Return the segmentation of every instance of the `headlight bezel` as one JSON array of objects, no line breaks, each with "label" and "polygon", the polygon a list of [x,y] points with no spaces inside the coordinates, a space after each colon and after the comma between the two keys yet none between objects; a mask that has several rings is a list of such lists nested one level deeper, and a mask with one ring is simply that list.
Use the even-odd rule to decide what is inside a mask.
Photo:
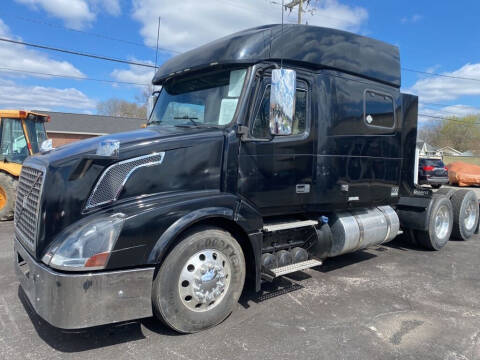
[{"label": "headlight bezel", "polygon": [[42,262],[46,265],[56,270],[77,272],[101,270],[106,268],[112,252],[120,235],[127,217],[122,213],[117,213],[112,215],[108,215],[96,216],[92,219],[75,225],[59,235],[55,241],[48,247],[42,258]]}]

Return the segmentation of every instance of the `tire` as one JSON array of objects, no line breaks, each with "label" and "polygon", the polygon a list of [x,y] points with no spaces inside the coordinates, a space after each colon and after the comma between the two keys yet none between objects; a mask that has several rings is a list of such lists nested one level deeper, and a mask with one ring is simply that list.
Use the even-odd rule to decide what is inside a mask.
[{"label": "tire", "polygon": [[479,219],[479,202],[474,191],[463,189],[461,190],[457,190],[453,195],[451,199],[453,210],[454,220],[453,224],[452,237],[459,240],[468,240],[475,232],[477,228]]},{"label": "tire", "polygon": [[[428,223],[428,231],[415,231],[415,237],[418,244],[423,247],[430,250],[435,250],[437,251],[443,248],[447,243],[451,235],[453,224],[453,210],[451,201],[446,197],[441,195],[433,196],[433,202]],[[439,223],[436,222],[440,216]]]},{"label": "tire", "polygon": [[[154,279],[152,297],[153,310],[156,316],[168,326],[179,333],[194,333],[214,326],[220,323],[228,317],[235,307],[242,292],[245,280],[246,267],[242,248],[229,232],[213,227],[201,227],[186,233],[165,259]],[[202,273],[209,265],[216,267],[212,270]]]},{"label": "tire", "polygon": [[431,184],[431,187],[434,189],[438,189],[443,185],[439,184]]},{"label": "tire", "polygon": [[451,198],[451,197],[456,190],[452,188],[448,187],[441,187],[437,192],[436,190],[435,195],[443,195],[447,197],[447,198]]},{"label": "tire", "polygon": [[0,221],[5,221],[13,219],[14,211],[15,207],[16,191],[17,182],[14,177],[0,171]]}]

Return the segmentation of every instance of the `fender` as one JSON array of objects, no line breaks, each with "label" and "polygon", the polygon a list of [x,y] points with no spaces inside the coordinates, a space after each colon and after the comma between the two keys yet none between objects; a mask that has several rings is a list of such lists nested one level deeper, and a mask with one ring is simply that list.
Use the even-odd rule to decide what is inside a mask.
[{"label": "fender", "polygon": [[233,221],[234,215],[234,210],[226,207],[209,207],[196,210],[189,213],[175,221],[159,238],[151,252],[148,258],[148,264],[158,264],[163,258],[167,250],[179,234],[192,225],[204,219],[216,217],[224,218]]},{"label": "fender", "polygon": [[2,162],[1,164],[0,162],[0,171],[2,171],[15,177],[19,177],[21,172],[22,166],[22,164],[12,163],[6,163]]},{"label": "fender", "polygon": [[165,230],[155,244],[148,257],[147,264],[159,264],[165,256],[167,251],[174,243],[179,234],[196,223],[209,218],[222,218],[234,222],[247,236],[252,252],[250,255],[252,259],[246,259],[247,263],[249,261],[253,262],[252,267],[254,271],[252,275],[254,279],[256,292],[260,290],[261,280],[261,253],[263,237],[261,230],[263,226],[263,221],[261,216],[256,209],[242,200],[238,199],[230,204],[232,206],[222,206],[201,208],[190,212],[178,219]]},{"label": "fender", "polygon": [[397,214],[399,218],[401,226],[408,229],[424,231],[428,230],[428,227],[431,211],[436,198],[446,196],[443,194],[434,194],[430,197],[401,197],[397,205]]}]

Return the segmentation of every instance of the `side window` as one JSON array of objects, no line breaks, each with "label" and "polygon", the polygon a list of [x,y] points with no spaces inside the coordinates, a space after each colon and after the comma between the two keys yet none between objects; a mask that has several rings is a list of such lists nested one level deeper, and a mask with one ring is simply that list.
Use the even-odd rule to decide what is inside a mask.
[{"label": "side window", "polygon": [[15,161],[19,160],[23,161],[28,155],[28,148],[21,121],[17,119],[3,118],[2,121],[2,130],[1,147],[0,151],[4,158],[10,161]]},{"label": "side window", "polygon": [[364,91],[364,120],[367,125],[385,128],[393,128],[395,125],[394,109],[395,109],[393,98],[389,95],[369,90]]},{"label": "side window", "polygon": [[[270,92],[270,86],[267,86],[265,90],[259,107],[252,125],[251,133],[254,138],[266,138],[270,137],[269,120]],[[294,120],[292,128],[292,135],[301,135],[306,131],[307,115],[307,91],[303,89],[296,89],[296,102]]]}]

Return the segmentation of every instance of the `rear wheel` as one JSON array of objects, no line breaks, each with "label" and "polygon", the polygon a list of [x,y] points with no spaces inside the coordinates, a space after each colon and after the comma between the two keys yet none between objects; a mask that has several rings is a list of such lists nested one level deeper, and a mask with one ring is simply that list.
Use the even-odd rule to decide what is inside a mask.
[{"label": "rear wheel", "polygon": [[236,305],[243,289],[246,270],[244,256],[241,247],[231,234],[219,228],[203,227],[185,234],[178,245],[173,249],[164,261],[155,277],[153,286],[152,301],[155,314],[168,326],[179,332],[186,333],[192,333],[215,326],[224,320],[232,311]]},{"label": "rear wheel", "polygon": [[455,192],[452,197],[451,200],[453,208],[454,219],[453,226],[452,235],[455,239],[464,240],[468,240],[474,233],[478,225],[479,217],[479,203],[476,194],[470,190],[463,189]]},{"label": "rear wheel", "polygon": [[15,206],[16,192],[16,185],[17,181],[11,176],[5,173],[0,172],[0,221],[12,220]]},{"label": "rear wheel", "polygon": [[432,200],[433,202],[429,220],[428,221],[428,227],[427,231],[415,231],[415,237],[418,244],[425,248],[432,250],[439,250],[446,245],[451,235],[453,224],[453,213],[452,204],[448,198],[444,196],[434,196]]}]

